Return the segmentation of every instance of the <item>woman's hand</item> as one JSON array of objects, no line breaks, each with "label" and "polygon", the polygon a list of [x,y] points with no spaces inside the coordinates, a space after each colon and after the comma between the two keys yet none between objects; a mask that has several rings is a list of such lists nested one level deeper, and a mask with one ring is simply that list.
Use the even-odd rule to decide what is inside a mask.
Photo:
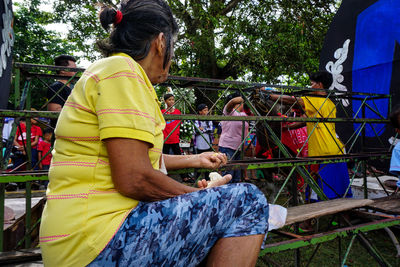
[{"label": "woman's hand", "polygon": [[233,177],[229,174],[227,174],[220,179],[213,181],[207,181],[204,179],[198,181],[198,188],[203,189],[215,187],[223,185],[228,183],[232,178]]},{"label": "woman's hand", "polygon": [[198,155],[199,163],[200,164],[199,168],[216,169],[227,163],[227,156],[223,153],[205,152]]}]

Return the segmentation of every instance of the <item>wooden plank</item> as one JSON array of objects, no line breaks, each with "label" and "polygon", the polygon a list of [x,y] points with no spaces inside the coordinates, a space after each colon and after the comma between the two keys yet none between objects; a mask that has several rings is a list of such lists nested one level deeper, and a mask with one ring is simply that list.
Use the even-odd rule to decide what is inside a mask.
[{"label": "wooden plank", "polygon": [[[12,199],[10,198],[5,200],[5,206],[11,208],[16,216],[11,220],[7,220],[4,225],[4,230],[5,230],[20,219],[21,217],[25,216],[26,200],[22,198],[18,198]],[[37,204],[45,201],[44,198],[32,198],[31,203],[32,208],[33,210]]]},{"label": "wooden plank", "polygon": [[340,212],[366,206],[372,204],[375,200],[365,199],[334,199],[336,200],[331,200],[302,205],[294,207],[290,207],[289,206],[285,225],[289,225],[297,222],[301,222],[309,219],[337,213]]},{"label": "wooden plank", "polygon": [[369,204],[368,207],[372,208],[372,209],[390,214],[400,215],[400,194],[395,194],[397,195],[393,195],[386,197],[376,199],[375,198],[373,203]]},{"label": "wooden plank", "polygon": [[[11,221],[7,224],[4,225],[4,240],[3,247],[5,251],[14,250],[19,241],[25,236],[25,214],[22,214],[22,216],[19,216],[15,221]],[[31,211],[32,218],[32,222],[35,223],[40,219],[46,200],[42,198],[32,208],[32,213]],[[30,237],[33,244],[38,244],[39,229],[38,225],[31,233]]]},{"label": "wooden plank", "polygon": [[42,259],[41,254],[41,252],[39,248],[34,248],[36,249],[29,249],[17,251],[5,252],[0,252],[0,263],[1,265],[6,264],[13,264],[26,262],[31,261],[37,261]]}]

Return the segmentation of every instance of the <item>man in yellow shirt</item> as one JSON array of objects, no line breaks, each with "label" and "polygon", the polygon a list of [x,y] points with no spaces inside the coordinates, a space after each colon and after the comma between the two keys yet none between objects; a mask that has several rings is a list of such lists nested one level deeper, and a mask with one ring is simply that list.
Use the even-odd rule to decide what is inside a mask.
[{"label": "man in yellow shirt", "polygon": [[[336,118],[336,107],[332,100],[328,98],[326,90],[320,89],[328,89],[332,83],[332,74],[325,72],[317,72],[310,75],[311,88],[316,89],[312,92],[313,96],[306,96],[298,98],[286,95],[270,94],[269,98],[274,101],[278,100],[285,104],[292,105],[294,104],[303,109],[307,117],[312,118]],[[335,127],[335,123],[317,122],[306,122],[308,137],[308,153],[309,157],[325,156],[340,155],[344,154],[344,146],[337,136]],[[318,174],[317,182],[323,190],[326,196],[330,199],[343,197],[349,184],[349,178],[347,165],[344,161],[343,163],[327,164],[315,165],[311,166],[311,170]],[[350,188],[345,197],[353,197]],[[311,200],[317,201],[316,196],[311,196]],[[298,128],[305,125],[298,124]]]}]

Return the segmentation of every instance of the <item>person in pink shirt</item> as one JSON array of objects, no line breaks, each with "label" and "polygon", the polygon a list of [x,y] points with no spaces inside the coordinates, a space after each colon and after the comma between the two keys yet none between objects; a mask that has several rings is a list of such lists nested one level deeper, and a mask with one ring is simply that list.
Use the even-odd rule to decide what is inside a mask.
[{"label": "person in pink shirt", "polygon": [[[226,154],[229,160],[239,160],[241,155],[241,146],[243,139],[247,136],[249,123],[245,122],[244,136],[243,133],[243,125],[242,121],[221,121],[221,129],[222,129],[218,144],[219,148],[219,152]],[[228,96],[227,103],[224,108],[223,114],[229,116],[248,116],[244,111],[244,101],[242,97],[235,93]],[[223,174],[225,175],[229,173],[233,176],[231,182],[234,183],[240,182],[241,176],[241,170],[231,170]]]}]

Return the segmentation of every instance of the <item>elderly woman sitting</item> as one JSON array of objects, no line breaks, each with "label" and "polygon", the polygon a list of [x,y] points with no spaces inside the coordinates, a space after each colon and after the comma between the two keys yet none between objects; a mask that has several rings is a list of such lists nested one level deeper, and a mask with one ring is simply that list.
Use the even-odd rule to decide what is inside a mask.
[{"label": "elderly woman sitting", "polygon": [[168,5],[163,0],[131,0],[122,2],[120,11],[105,7],[100,14],[100,22],[106,29],[113,23],[110,37],[98,45],[107,57],[94,63],[84,72],[61,111],[56,130],[56,142],[49,174],[50,183],[47,192],[47,202],[42,218],[40,237],[43,261],[48,266],[194,266],[203,261],[216,266],[254,266],[268,226],[268,205],[263,194],[254,186],[249,184],[222,185],[230,180],[230,174],[215,182],[200,181],[197,188],[190,187],[173,180],[159,170],[164,164],[167,170],[190,167],[215,169],[227,162],[226,155],[210,152],[197,155],[162,155],[164,119],[152,84],[166,81],[173,55],[174,38],[179,30]]}]

